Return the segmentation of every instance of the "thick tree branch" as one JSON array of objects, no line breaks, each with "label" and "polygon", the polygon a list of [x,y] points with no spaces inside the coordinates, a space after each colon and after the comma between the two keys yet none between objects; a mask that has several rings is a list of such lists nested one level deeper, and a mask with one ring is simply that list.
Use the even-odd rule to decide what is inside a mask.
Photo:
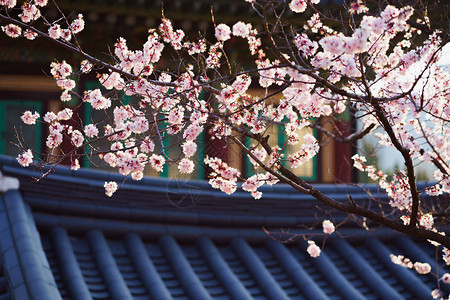
[{"label": "thick tree branch", "polygon": [[407,172],[408,183],[409,183],[412,200],[411,210],[410,227],[415,229],[417,221],[417,216],[420,202],[419,195],[417,190],[416,181],[413,162],[410,155],[410,151],[402,145],[395,134],[393,129],[388,119],[384,113],[379,103],[375,99],[371,99],[370,103],[374,108],[375,113],[378,119],[381,123],[384,129],[388,135],[391,141],[395,148],[399,151],[403,158],[406,166]]},{"label": "thick tree branch", "polygon": [[334,140],[341,143],[353,143],[370,133],[370,132],[376,125],[372,123],[367,127],[364,129],[360,131],[355,132],[345,137],[343,136],[339,136],[325,129],[324,127],[314,123],[309,125],[309,127],[316,129],[328,136]]},{"label": "thick tree branch", "polygon": [[[281,174],[275,171],[271,168],[263,163],[246,147],[235,136],[230,136],[230,138],[265,170],[284,182],[287,183],[300,192],[311,195],[326,205],[336,209],[340,211],[368,218],[370,220],[388,227],[399,232],[407,234],[419,238],[430,239],[440,243],[446,247],[450,247],[450,237],[444,236],[438,233],[420,228],[409,226],[392,220],[369,209],[360,206],[353,202],[349,204],[345,204],[335,200],[322,193],[321,191],[315,188],[310,184],[298,177],[289,170],[280,164],[277,169]],[[257,140],[270,155],[271,151],[271,147],[268,144],[267,139],[262,138],[260,135],[246,134],[248,136]]]}]

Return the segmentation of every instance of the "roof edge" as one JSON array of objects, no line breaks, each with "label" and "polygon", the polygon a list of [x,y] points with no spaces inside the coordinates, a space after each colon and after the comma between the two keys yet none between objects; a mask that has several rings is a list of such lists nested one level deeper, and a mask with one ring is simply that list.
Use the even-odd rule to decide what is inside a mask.
[{"label": "roof edge", "polygon": [[9,228],[10,238],[7,242],[2,240],[1,247],[2,256],[6,258],[14,258],[12,264],[17,264],[6,269],[8,272],[14,269],[17,274],[8,274],[10,281],[12,291],[16,299],[62,299],[59,292],[41,243],[39,234],[36,228],[31,212],[24,202],[18,190],[8,190],[3,197],[3,206]]}]

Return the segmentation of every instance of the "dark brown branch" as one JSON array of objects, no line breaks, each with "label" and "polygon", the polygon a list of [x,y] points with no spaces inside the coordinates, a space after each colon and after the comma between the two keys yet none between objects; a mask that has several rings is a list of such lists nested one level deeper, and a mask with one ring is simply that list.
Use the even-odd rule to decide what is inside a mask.
[{"label": "dark brown branch", "polygon": [[327,130],[321,126],[316,124],[310,124],[309,127],[316,129],[320,131],[334,140],[341,143],[352,143],[362,138],[368,134],[375,126],[373,123],[363,130],[356,132],[353,133],[345,137],[341,136],[339,136]]},{"label": "dark brown branch", "polygon": [[[450,247],[450,238],[435,232],[403,224],[392,220],[382,215],[358,205],[354,202],[347,204],[342,203],[327,196],[320,191],[316,189],[310,184],[298,177],[282,165],[279,166],[278,170],[281,174],[278,173],[261,162],[235,137],[230,137],[265,170],[276,176],[278,178],[287,178],[288,180],[284,179],[284,181],[300,192],[312,195],[312,196],[326,205],[336,209],[340,211],[365,217],[377,223],[408,235],[419,238],[431,239],[440,243],[446,247]],[[244,134],[258,141],[269,154],[272,152],[271,148],[268,144],[267,139],[265,139],[261,136],[241,131]]]},{"label": "dark brown branch", "polygon": [[416,228],[418,210],[420,201],[419,196],[417,189],[413,162],[408,149],[402,146],[400,142],[396,136],[392,127],[388,119],[384,113],[379,103],[375,99],[371,99],[370,103],[374,108],[375,113],[377,117],[381,123],[385,131],[389,136],[391,141],[395,148],[399,151],[403,158],[406,166],[407,172],[408,183],[409,183],[412,200],[410,226],[412,228]]}]

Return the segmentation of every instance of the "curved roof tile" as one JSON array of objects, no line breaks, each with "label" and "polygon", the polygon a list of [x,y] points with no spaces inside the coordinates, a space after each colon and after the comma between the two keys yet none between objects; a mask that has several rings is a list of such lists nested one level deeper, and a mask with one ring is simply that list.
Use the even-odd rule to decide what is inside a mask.
[{"label": "curved roof tile", "polygon": [[[320,256],[314,260],[306,252],[307,242],[279,243],[284,236],[277,233],[284,227],[291,227],[288,237],[307,232],[296,226],[301,223],[320,227],[319,217],[312,217],[311,212],[317,204],[311,197],[299,195],[284,186],[264,190],[266,197],[255,202],[242,192],[234,197],[225,196],[211,189],[203,182],[187,182],[181,185],[163,179],[146,179],[141,183],[128,183],[111,199],[103,196],[102,181],[122,178],[112,174],[84,170],[78,174],[63,168],[56,168],[55,173],[38,184],[30,183],[29,175],[38,172],[19,168],[12,159],[0,157],[0,168],[6,175],[19,177],[21,188],[0,195],[0,299],[180,299],[420,299],[429,299],[436,283],[430,275],[419,275],[415,272],[392,264],[389,253],[404,254],[412,259],[433,264],[435,250],[429,245],[388,230],[368,234],[351,223],[338,229],[346,241],[335,234],[328,238]],[[359,189],[334,186],[320,187],[345,202],[349,193],[355,201],[368,201]],[[196,193],[195,206],[183,208],[171,206],[174,199],[181,200],[194,187],[202,192]],[[377,193],[376,186],[371,186],[372,193]]]}]

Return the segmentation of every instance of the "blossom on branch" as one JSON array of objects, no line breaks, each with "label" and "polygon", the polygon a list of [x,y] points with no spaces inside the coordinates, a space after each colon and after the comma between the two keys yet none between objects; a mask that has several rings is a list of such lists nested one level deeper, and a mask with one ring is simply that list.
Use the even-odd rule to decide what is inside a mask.
[{"label": "blossom on branch", "polygon": [[12,8],[16,6],[17,5],[17,1],[15,0],[0,0],[0,5],[6,6],[8,8]]},{"label": "blossom on branch", "polygon": [[33,155],[30,149],[28,149],[28,150],[24,152],[17,157],[17,160],[22,167],[27,167],[32,163],[33,159]]},{"label": "blossom on branch", "polygon": [[251,28],[251,25],[249,24],[245,24],[244,22],[240,21],[236,23],[235,23],[232,28],[232,32],[234,36],[238,36],[243,38],[247,38],[249,36]]},{"label": "blossom on branch", "polygon": [[308,245],[307,250],[308,254],[313,258],[318,258],[316,257],[320,256],[321,250],[315,243],[314,241],[308,241]]},{"label": "blossom on branch", "polygon": [[223,42],[229,39],[230,39],[231,30],[229,26],[225,24],[218,24],[215,30],[215,36],[219,42],[220,41]]},{"label": "blossom on branch", "polygon": [[101,89],[96,89],[85,93],[84,97],[84,101],[90,103],[93,108],[97,110],[108,109],[111,105],[111,100],[103,96],[100,90]]},{"label": "blossom on branch", "polygon": [[290,4],[289,3],[289,7],[293,12],[300,13],[301,13],[305,11],[307,7],[307,3],[306,0],[292,0]]},{"label": "blossom on branch", "polygon": [[181,160],[178,165],[178,170],[179,168],[180,173],[185,173],[189,174],[193,172],[195,166],[194,165],[193,161],[190,160],[186,158],[185,158]]},{"label": "blossom on branch", "polygon": [[16,38],[22,35],[22,29],[18,26],[13,24],[9,24],[5,26],[1,26],[3,33],[4,31],[6,35],[12,38]]},{"label": "blossom on branch", "polygon": [[428,274],[431,270],[431,266],[427,263],[423,263],[417,262],[413,264],[416,271],[420,274]]},{"label": "blossom on branch", "polygon": [[26,124],[31,125],[36,124],[36,120],[40,117],[39,113],[35,112],[33,113],[30,111],[25,111],[21,117],[22,121]]},{"label": "blossom on branch", "polygon": [[105,182],[104,186],[105,190],[105,194],[109,197],[111,197],[118,188],[118,186],[116,182],[110,181],[112,182]]},{"label": "blossom on branch", "polygon": [[328,220],[324,220],[322,223],[323,228],[323,232],[327,234],[331,234],[335,231],[335,227],[333,223],[332,222]]}]

